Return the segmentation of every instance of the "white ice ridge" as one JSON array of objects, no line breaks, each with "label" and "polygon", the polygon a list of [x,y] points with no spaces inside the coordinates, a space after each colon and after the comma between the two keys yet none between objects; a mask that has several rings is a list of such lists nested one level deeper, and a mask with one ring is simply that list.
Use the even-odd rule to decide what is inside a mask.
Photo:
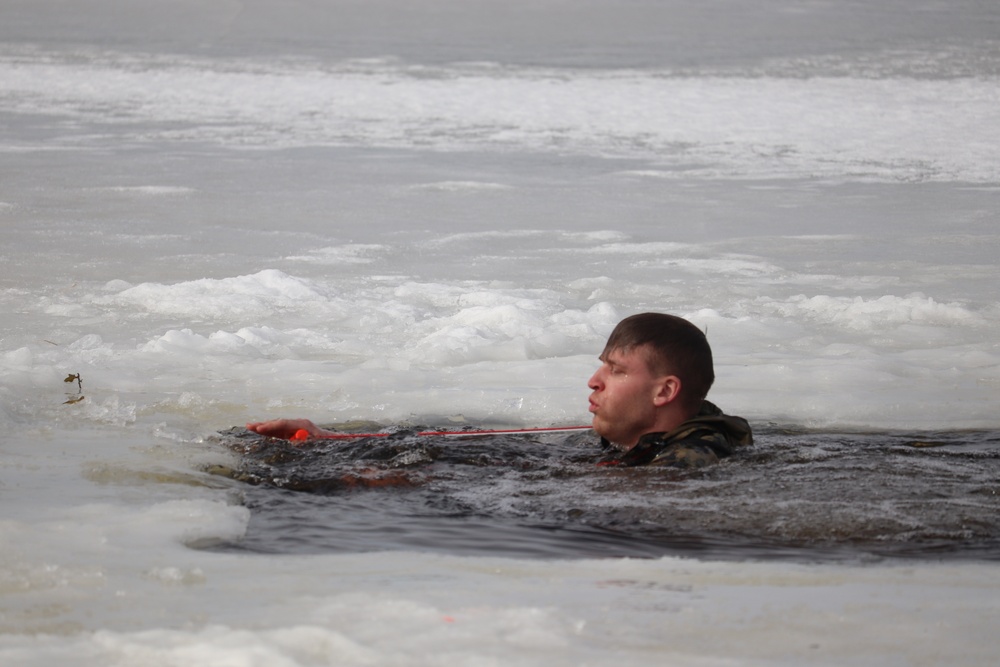
[{"label": "white ice ridge", "polygon": [[[0,104],[17,113],[66,116],[84,125],[113,123],[132,140],[211,141],[233,146],[281,147],[327,145],[375,146],[445,150],[522,150],[655,159],[670,172],[705,177],[777,178],[790,175],[882,181],[949,181],[996,182],[1000,177],[995,147],[1000,144],[1000,87],[990,78],[916,79],[912,78],[731,76],[686,77],[660,71],[442,67],[433,75],[393,63],[343,64],[320,68],[305,62],[268,63],[159,57],[148,58],[110,53],[88,60],[0,58]],[[428,186],[449,189],[472,187],[467,183],[450,181]]]},{"label": "white ice ridge", "polygon": [[[128,287],[111,296],[100,297],[96,302],[111,305],[125,305],[164,315],[173,315],[217,317],[253,317],[281,311],[321,307],[327,309],[332,307],[347,308],[347,304],[335,302],[330,294],[314,283],[274,269],[266,269],[253,274],[217,279],[199,279],[172,284],[146,283]],[[116,281],[111,289],[121,285]]]}]

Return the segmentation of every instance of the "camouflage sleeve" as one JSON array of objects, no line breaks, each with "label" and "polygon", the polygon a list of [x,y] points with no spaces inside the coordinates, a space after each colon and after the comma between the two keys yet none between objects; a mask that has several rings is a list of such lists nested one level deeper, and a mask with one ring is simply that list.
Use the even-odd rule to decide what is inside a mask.
[{"label": "camouflage sleeve", "polygon": [[714,433],[703,433],[698,436],[686,438],[670,444],[657,454],[647,465],[653,466],[672,467],[690,469],[699,468],[716,463],[722,458],[729,455],[731,448],[729,444],[721,434]]},{"label": "camouflage sleeve", "polygon": [[668,447],[646,465],[652,466],[681,468],[688,469],[699,468],[719,462],[719,458],[708,446],[697,443],[677,443]]}]

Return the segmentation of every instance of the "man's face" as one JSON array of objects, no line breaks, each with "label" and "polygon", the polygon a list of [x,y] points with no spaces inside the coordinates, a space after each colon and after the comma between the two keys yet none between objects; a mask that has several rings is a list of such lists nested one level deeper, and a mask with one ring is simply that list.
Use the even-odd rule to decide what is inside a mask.
[{"label": "man's face", "polygon": [[601,356],[602,364],[590,379],[588,385],[592,392],[590,396],[590,411],[593,415],[593,427],[596,432],[614,443],[627,447],[633,446],[641,436],[654,430],[657,418],[655,399],[660,392],[663,378],[654,375],[648,365],[644,349],[640,347],[627,352],[613,350]]}]

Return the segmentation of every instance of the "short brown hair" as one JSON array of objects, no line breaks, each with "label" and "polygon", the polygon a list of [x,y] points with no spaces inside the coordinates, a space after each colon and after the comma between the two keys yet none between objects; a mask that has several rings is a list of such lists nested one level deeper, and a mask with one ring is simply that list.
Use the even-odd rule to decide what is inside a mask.
[{"label": "short brown hair", "polygon": [[627,352],[643,347],[647,349],[647,362],[654,373],[676,375],[681,381],[681,398],[686,406],[696,411],[707,395],[714,381],[714,368],[711,348],[704,333],[689,321],[673,315],[658,313],[642,313],[625,318],[615,327],[606,344],[602,357],[616,350]]}]

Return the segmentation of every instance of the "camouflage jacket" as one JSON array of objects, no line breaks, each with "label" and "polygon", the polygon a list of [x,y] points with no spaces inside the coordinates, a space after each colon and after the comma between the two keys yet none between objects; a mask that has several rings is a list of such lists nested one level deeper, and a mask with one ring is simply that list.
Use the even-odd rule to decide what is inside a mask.
[{"label": "camouflage jacket", "polygon": [[731,455],[737,447],[752,445],[753,441],[751,429],[747,421],[740,417],[725,415],[717,406],[706,400],[698,414],[671,431],[663,433],[652,433],[642,436],[634,447],[624,452],[616,449],[611,443],[602,438],[602,443],[607,453],[599,463],[603,465],[638,466],[644,465],[683,468],[699,468],[716,462]]}]

